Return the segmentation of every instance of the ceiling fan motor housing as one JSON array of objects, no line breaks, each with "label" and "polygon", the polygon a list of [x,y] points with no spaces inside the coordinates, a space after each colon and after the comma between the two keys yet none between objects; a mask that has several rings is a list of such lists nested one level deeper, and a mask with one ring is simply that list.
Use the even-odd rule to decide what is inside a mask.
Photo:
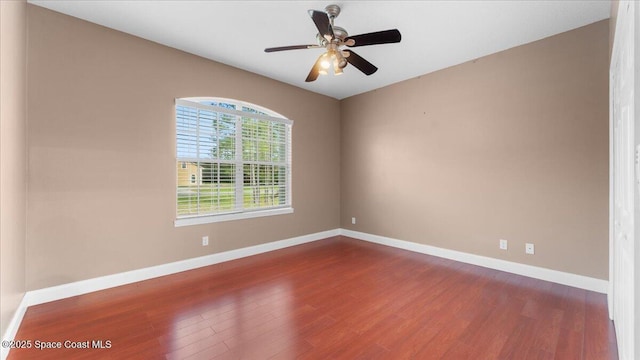
[{"label": "ceiling fan motor housing", "polygon": [[[344,40],[349,36],[347,31],[344,28],[336,26],[333,26],[333,30],[334,36],[333,42],[336,43],[340,44],[344,43]],[[319,45],[325,47],[329,42],[322,34],[318,33],[315,35]]]},{"label": "ceiling fan motor housing", "polygon": [[346,37],[348,37],[348,33],[347,32],[344,28],[336,26],[333,26],[334,37],[342,42],[343,42]]}]

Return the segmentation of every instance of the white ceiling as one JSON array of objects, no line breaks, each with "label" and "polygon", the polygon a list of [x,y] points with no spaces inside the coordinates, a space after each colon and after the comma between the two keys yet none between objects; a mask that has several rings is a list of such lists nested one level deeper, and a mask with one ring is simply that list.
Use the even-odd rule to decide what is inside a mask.
[{"label": "white ceiling", "polygon": [[[341,1],[157,1],[29,0],[30,3],[60,12],[274,79],[308,90],[340,99],[395,83],[595,22],[610,17],[610,0],[474,1]],[[343,10],[334,23],[344,28],[352,35],[396,28],[403,34],[401,43],[354,48],[356,52],[379,68],[375,74],[366,76],[352,66],[348,66],[341,76],[322,76],[313,83],[305,83],[306,76],[323,49],[309,49],[270,53],[265,53],[263,48],[288,45],[314,44],[317,31],[307,12],[308,9],[322,10],[331,3],[337,3]]]}]

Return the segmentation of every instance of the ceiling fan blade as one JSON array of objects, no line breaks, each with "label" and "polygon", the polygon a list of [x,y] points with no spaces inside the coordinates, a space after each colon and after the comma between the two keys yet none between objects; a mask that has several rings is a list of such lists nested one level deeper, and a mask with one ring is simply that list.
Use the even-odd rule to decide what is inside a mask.
[{"label": "ceiling fan blade", "polygon": [[317,60],[305,80],[305,82],[311,82],[315,81],[318,77],[320,73],[321,67],[321,63],[322,59],[325,55],[326,54],[322,54]]},{"label": "ceiling fan blade", "polygon": [[400,32],[396,29],[391,29],[393,30],[388,30],[357,35],[345,38],[345,44],[350,47],[356,47],[361,46],[382,44],[389,43],[396,43],[401,41],[401,36]]},{"label": "ceiling fan blade", "polygon": [[318,48],[321,46],[313,44],[315,45],[298,45],[286,46],[278,47],[266,48],[264,51],[268,53],[271,52],[302,49]]},{"label": "ceiling fan blade", "polygon": [[358,55],[354,52],[349,50],[343,50],[349,55],[346,56],[346,60],[355,67],[367,75],[370,75],[376,72],[378,68],[363,58]]},{"label": "ceiling fan blade", "polygon": [[309,10],[308,12],[315,24],[320,34],[328,40],[332,40],[334,36],[333,30],[327,13],[319,11],[313,10]]}]

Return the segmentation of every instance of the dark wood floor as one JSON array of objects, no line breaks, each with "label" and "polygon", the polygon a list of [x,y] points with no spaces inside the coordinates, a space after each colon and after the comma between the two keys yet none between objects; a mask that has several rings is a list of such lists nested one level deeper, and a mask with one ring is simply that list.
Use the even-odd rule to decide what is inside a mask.
[{"label": "dark wood floor", "polygon": [[605,295],[429,256],[367,243],[343,237],[337,237],[256,256],[31,307],[27,311],[16,339],[39,341],[84,341],[103,340],[103,345],[110,341],[110,349],[81,349],[11,350],[9,359],[369,359],[617,359],[614,329],[608,318]]}]

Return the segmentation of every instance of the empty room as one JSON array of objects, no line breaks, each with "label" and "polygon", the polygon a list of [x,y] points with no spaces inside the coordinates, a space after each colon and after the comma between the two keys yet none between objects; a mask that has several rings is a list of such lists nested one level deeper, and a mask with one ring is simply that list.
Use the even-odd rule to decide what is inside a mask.
[{"label": "empty room", "polygon": [[0,0],[0,305],[1,359],[640,359],[639,247],[634,234],[640,233],[640,137],[636,125],[640,110],[640,5],[634,1],[144,1]]}]

